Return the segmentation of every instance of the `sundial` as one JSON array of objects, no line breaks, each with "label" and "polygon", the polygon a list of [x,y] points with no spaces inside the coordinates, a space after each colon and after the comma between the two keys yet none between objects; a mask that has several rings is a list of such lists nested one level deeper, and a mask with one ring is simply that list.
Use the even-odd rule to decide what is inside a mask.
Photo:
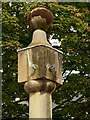
[{"label": "sundial", "polygon": [[[18,51],[18,64],[19,62],[18,71],[19,71],[18,82],[25,82],[31,80],[36,80],[44,78],[51,81],[56,82],[57,86],[61,85],[62,83],[62,77],[61,73],[62,69],[61,65],[62,57],[62,52],[52,47],[47,40],[47,37],[45,31],[42,30],[44,26],[45,28],[49,27],[53,20],[53,15],[50,11],[45,8],[41,7],[38,7],[31,11],[29,15],[28,16],[28,20],[31,25],[36,29],[33,34],[32,41],[27,48],[24,48]],[[41,19],[41,23],[40,21]]]},{"label": "sundial", "polygon": [[52,12],[47,9],[43,7],[38,7],[34,9],[28,14],[28,23],[29,23],[31,28],[35,29],[34,30],[32,37],[32,42],[25,48],[18,50],[18,83],[20,83],[24,84],[24,88],[27,93],[30,94],[29,102],[29,118],[52,118],[52,100],[51,95],[53,91],[62,85],[62,52],[52,47],[50,43],[47,40],[47,36],[45,30],[52,24],[53,20],[53,16]]}]

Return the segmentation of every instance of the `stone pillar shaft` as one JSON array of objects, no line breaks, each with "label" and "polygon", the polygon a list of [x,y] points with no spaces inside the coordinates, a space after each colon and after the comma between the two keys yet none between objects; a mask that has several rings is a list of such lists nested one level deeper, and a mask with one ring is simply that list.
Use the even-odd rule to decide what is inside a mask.
[{"label": "stone pillar shaft", "polygon": [[56,88],[56,84],[54,82],[44,79],[45,80],[41,79],[39,80],[30,80],[24,84],[24,88],[25,90],[29,95],[29,119],[34,118],[41,118],[39,119],[43,118],[41,119],[45,118],[47,119],[50,118],[48,119],[52,118],[52,93],[55,89]]},{"label": "stone pillar shaft", "polygon": [[29,107],[30,105],[29,112],[29,118],[52,118],[52,100],[51,93],[40,92],[36,92],[34,93],[30,93],[29,98]]}]

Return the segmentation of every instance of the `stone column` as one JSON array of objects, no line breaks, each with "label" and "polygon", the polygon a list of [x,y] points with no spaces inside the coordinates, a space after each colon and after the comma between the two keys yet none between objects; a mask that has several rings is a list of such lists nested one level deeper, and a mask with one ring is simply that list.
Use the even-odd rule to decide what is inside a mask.
[{"label": "stone column", "polygon": [[32,118],[47,118],[45,119],[49,118],[52,118],[52,93],[55,89],[56,88],[56,84],[54,82],[50,81],[43,79],[45,80],[31,80],[25,83],[24,86],[25,91],[29,94],[29,119]]},{"label": "stone column", "polygon": [[52,94],[54,90],[62,85],[62,63],[61,65],[62,59],[62,52],[52,47],[47,40],[46,34],[44,30],[48,29],[48,28],[53,21],[53,16],[51,12],[45,8],[41,7],[38,7],[31,11],[27,18],[28,21],[32,29],[33,28],[34,30],[32,40],[28,47],[18,50],[18,82],[24,84],[24,88],[25,90],[29,95],[29,119],[36,118],[44,119],[43,118],[47,120],[48,118],[51,119],[52,117]]}]

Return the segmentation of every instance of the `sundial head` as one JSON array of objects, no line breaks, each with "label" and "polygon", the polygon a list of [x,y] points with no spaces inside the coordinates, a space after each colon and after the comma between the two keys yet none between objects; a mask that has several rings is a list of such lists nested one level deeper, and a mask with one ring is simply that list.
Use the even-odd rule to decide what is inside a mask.
[{"label": "sundial head", "polygon": [[38,7],[34,9],[28,14],[28,15],[27,19],[29,24],[34,30],[39,29],[44,30],[48,28],[51,24],[53,21],[53,16],[52,12],[47,9],[43,7]]}]

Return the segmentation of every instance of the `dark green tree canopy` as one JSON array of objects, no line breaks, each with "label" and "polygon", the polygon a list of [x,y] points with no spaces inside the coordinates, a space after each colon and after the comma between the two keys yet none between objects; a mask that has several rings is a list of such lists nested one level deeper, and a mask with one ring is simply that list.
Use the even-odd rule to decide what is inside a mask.
[{"label": "dark green tree canopy", "polygon": [[44,6],[52,12],[54,16],[54,21],[52,25],[46,31],[48,39],[49,39],[52,34],[53,38],[51,39],[57,39],[61,42],[61,46],[57,48],[63,51],[63,69],[62,73],[63,77],[63,86],[59,89],[53,93],[53,101],[56,105],[56,106],[53,110],[53,119],[58,120],[56,119],[67,120],[90,120],[90,113],[89,115],[90,107],[90,94],[89,89],[90,91],[90,4],[88,3],[60,3],[56,2],[51,3],[45,2],[38,3],[38,2],[34,3],[16,2],[8,2],[4,3],[3,1],[2,6],[2,39],[3,45],[2,54],[3,62],[2,69],[3,67],[2,94],[2,118],[3,120],[8,119],[28,119],[28,107],[26,104],[22,104],[23,101],[28,101],[28,96],[25,92],[23,88],[23,85],[18,84],[17,79],[18,74],[17,67],[17,49],[25,47],[27,47],[30,43],[32,39],[32,35],[33,31],[27,22],[27,15],[30,11],[36,7],[40,6]]}]

